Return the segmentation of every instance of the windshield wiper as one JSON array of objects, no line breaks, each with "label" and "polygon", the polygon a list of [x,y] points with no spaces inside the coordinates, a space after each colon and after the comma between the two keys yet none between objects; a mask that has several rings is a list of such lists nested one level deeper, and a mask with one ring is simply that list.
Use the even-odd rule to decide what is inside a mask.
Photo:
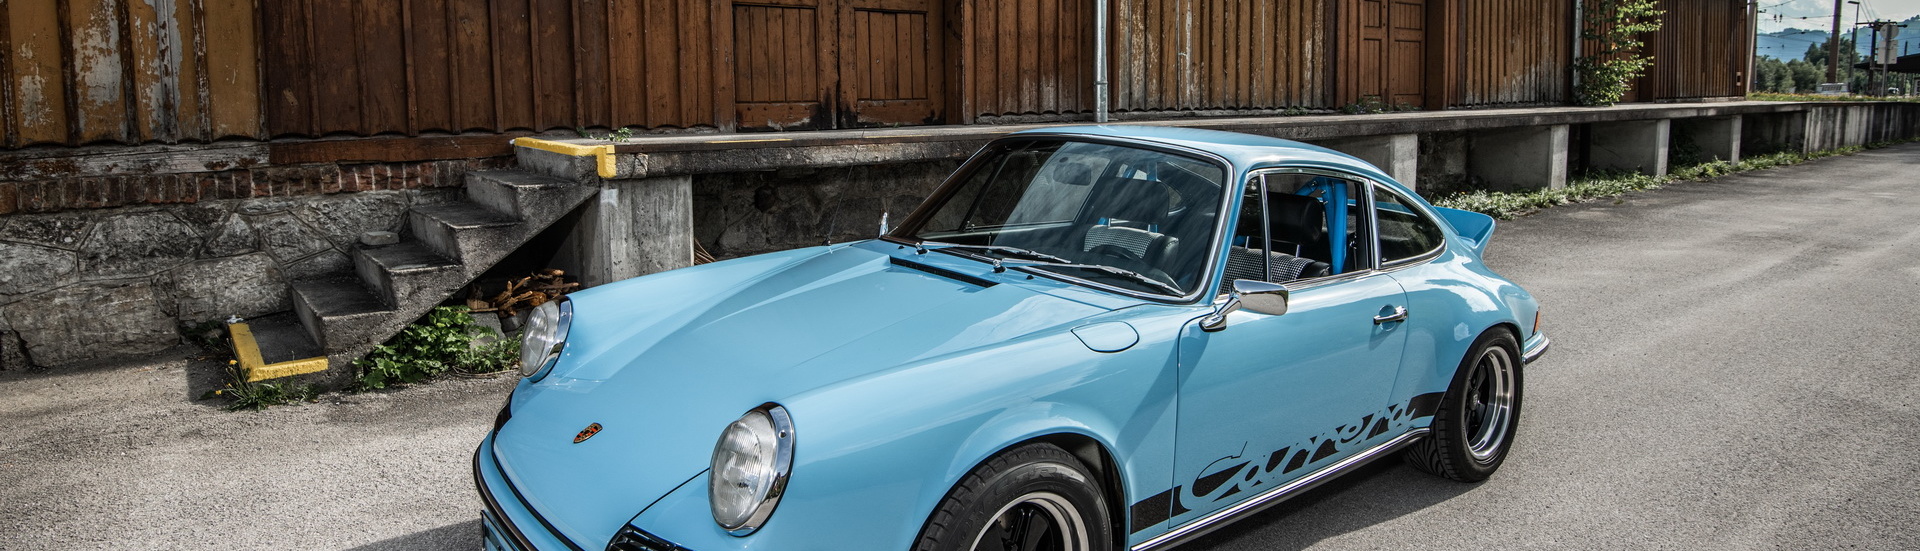
[{"label": "windshield wiper", "polygon": [[[1037,266],[1093,270],[1105,273],[1127,277],[1138,282],[1154,286],[1164,290],[1175,296],[1183,295],[1182,291],[1176,287],[1141,273],[1107,265],[1083,264],[1068,262],[1043,262],[1019,260],[1011,260],[1015,267]],[[994,272],[1002,272],[1007,268],[1003,265],[1008,261],[1004,259],[998,259],[993,262]]]},{"label": "windshield wiper", "polygon": [[994,245],[975,245],[951,243],[928,240],[922,240],[917,246],[918,250],[923,253],[927,250],[924,246],[929,245],[938,246],[942,248],[952,248],[998,252],[1005,254],[1021,256],[1045,261],[1072,264],[1071,260],[1045,253],[1017,247]]}]

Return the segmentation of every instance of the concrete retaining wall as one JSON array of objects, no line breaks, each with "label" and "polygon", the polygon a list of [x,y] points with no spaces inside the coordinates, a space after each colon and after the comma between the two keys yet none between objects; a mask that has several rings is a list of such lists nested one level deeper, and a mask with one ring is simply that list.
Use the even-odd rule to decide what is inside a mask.
[{"label": "concrete retaining wall", "polygon": [[[466,170],[506,165],[505,159],[381,165],[334,165],[270,172],[236,170],[201,177],[138,175],[106,178],[152,185],[64,186],[58,181],[30,181],[16,187],[47,197],[31,204],[50,206],[93,197],[94,201],[135,205],[0,216],[0,369],[74,364],[110,358],[146,355],[181,343],[183,330],[233,316],[249,317],[289,310],[287,280],[353,269],[348,251],[365,230],[398,230],[408,207],[457,200]],[[166,182],[203,180],[207,186],[167,186]]]}]

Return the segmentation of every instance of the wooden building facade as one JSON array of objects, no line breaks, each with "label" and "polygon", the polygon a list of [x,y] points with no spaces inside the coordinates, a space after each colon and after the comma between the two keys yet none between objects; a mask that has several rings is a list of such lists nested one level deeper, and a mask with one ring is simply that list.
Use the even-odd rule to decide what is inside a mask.
[{"label": "wooden building facade", "polygon": [[[648,130],[754,131],[1090,119],[1096,106],[1094,0],[231,0],[8,0],[0,5],[1,147],[462,134],[630,127]],[[1572,61],[1578,49],[1576,0],[1112,0],[1106,21],[1110,110],[1121,118],[1298,113],[1362,104],[1426,109],[1565,104],[1570,98]],[[1749,23],[1746,1],[1664,0],[1666,26],[1647,38],[1655,66],[1628,100],[1656,101],[1743,96]]]}]

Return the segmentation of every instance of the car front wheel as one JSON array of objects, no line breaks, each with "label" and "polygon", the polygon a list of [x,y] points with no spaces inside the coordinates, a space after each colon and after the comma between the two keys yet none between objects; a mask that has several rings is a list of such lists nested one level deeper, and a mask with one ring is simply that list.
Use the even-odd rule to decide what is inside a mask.
[{"label": "car front wheel", "polygon": [[1078,459],[1058,447],[1037,442],[1013,448],[974,468],[942,501],[922,530],[914,551],[1089,551],[1110,546],[1110,517],[1097,482]]},{"label": "car front wheel", "polygon": [[1516,431],[1522,396],[1521,374],[1517,342],[1511,332],[1496,328],[1480,336],[1464,359],[1434,416],[1430,435],[1408,448],[1405,455],[1407,463],[1421,470],[1456,481],[1473,482],[1484,480],[1493,474],[1505,459]]}]

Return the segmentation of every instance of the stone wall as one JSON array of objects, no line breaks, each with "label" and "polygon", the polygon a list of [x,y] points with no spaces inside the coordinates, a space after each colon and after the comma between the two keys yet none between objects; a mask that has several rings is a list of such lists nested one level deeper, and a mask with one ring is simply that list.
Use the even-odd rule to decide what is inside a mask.
[{"label": "stone wall", "polygon": [[196,174],[137,175],[5,183],[8,214],[0,215],[0,369],[67,365],[103,359],[151,354],[181,342],[181,330],[234,316],[248,317],[288,310],[288,280],[353,270],[348,253],[363,231],[398,229],[409,206],[459,200],[465,171],[510,165],[510,158],[455,161],[278,167]]},{"label": "stone wall", "polygon": [[699,175],[692,182],[695,239],[710,253],[719,258],[730,258],[822,244],[828,241],[837,243],[876,237],[883,212],[896,226],[958,166],[961,161],[932,161],[900,164]]}]

